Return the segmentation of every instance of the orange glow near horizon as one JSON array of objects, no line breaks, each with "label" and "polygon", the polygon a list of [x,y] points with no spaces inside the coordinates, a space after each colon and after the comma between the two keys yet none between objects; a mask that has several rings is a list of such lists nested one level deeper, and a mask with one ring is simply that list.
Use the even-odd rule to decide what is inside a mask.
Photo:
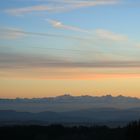
[{"label": "orange glow near horizon", "polygon": [[86,79],[82,80],[81,79],[77,80],[69,79],[58,80],[60,79],[54,80],[50,80],[32,79],[1,79],[0,82],[0,92],[1,90],[0,98],[14,98],[18,97],[25,98],[31,98],[44,97],[57,96],[68,93],[75,96],[83,95],[100,96],[108,94],[110,94],[114,96],[121,95],[119,94],[126,96],[139,97],[140,99],[140,86],[136,83],[140,83],[140,78],[136,77],[119,77],[115,78],[111,77],[112,78],[107,77],[109,78],[97,78],[93,80]]},{"label": "orange glow near horizon", "polygon": [[13,69],[0,71],[0,77],[3,78],[10,79],[8,78],[17,79],[31,79],[48,80],[86,80],[93,80],[97,79],[120,78],[140,78],[140,72],[139,74],[140,68],[102,68],[89,68],[91,69],[83,68],[53,68],[43,69],[39,68],[37,69],[26,69],[22,70],[18,69]]},{"label": "orange glow near horizon", "polygon": [[25,97],[30,98],[37,97],[41,97],[56,96],[68,93],[75,96],[80,95],[102,96],[103,95],[110,94],[114,96],[120,95],[138,97],[140,98],[140,87],[138,83],[140,83],[140,79],[139,68],[135,69],[119,68],[112,69],[110,68],[106,68],[98,69],[100,68],[92,69],[82,69],[78,68],[76,69],[38,69],[34,70],[30,69],[26,70],[10,70],[4,71],[0,73],[1,78],[0,79],[0,98],[13,98],[20,97],[24,98]]}]

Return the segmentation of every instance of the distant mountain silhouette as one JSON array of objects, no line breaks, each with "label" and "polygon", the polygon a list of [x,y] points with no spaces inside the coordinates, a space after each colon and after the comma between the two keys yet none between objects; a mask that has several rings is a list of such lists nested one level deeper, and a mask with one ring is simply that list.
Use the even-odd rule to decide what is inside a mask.
[{"label": "distant mountain silhouette", "polygon": [[24,98],[24,99],[20,98],[12,99],[0,99],[0,124],[13,124],[22,123],[26,122],[28,124],[32,123],[39,124],[62,123],[70,123],[68,124],[77,123],[88,123],[107,124],[105,125],[112,124],[125,124],[131,121],[140,119],[140,99],[136,98],[122,96],[122,95],[115,97],[108,95],[99,97],[87,96],[89,95],[81,96],[76,96],[66,95],[68,94],[62,96],[43,98],[36,98],[28,99]]},{"label": "distant mountain silhouette", "polygon": [[138,120],[140,119],[140,109],[135,110],[131,109],[123,109],[105,108],[99,108],[95,109],[86,109],[74,111],[58,112],[51,112],[49,111],[37,113],[25,112],[21,112],[10,110],[0,110],[0,124],[15,122],[17,123],[22,122],[43,122],[44,124],[51,123],[98,123],[105,123],[106,125],[111,122],[118,123],[122,122],[124,123],[128,123],[129,121]]},{"label": "distant mountain silhouette", "polygon": [[128,109],[135,108],[136,109],[140,107],[140,99],[137,98],[127,97],[121,95],[114,97],[110,95],[102,96],[101,97],[84,95],[85,96],[72,96],[68,94],[62,96],[43,98],[35,98],[29,99],[25,98],[7,99],[0,99],[0,110],[12,110],[30,112],[40,112],[49,111],[56,112],[71,111],[84,109],[103,108],[111,108],[124,109]]}]

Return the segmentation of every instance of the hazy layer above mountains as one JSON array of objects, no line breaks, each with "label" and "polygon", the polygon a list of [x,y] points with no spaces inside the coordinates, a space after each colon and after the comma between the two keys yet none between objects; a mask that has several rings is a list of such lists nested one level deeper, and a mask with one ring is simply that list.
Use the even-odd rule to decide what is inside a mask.
[{"label": "hazy layer above mountains", "polygon": [[12,99],[0,99],[0,110],[11,110],[22,111],[33,112],[52,111],[57,112],[70,111],[81,110],[85,109],[102,108],[107,108],[126,109],[131,109],[131,108],[135,109],[140,108],[140,99],[136,98],[121,96],[122,95],[114,97],[110,95],[103,96],[99,97],[89,96],[75,96],[67,95],[62,95],[62,96],[43,98],[35,98],[29,99],[23,98],[25,99],[20,98]]}]

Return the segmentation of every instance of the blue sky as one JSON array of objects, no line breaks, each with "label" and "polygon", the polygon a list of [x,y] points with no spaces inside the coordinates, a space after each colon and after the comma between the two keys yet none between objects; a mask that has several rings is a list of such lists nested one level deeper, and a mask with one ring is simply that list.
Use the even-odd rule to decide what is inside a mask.
[{"label": "blue sky", "polygon": [[[0,34],[0,47],[1,52],[8,55],[9,60],[8,62],[2,57],[3,62],[6,66],[11,63],[12,55],[17,55],[20,57],[28,55],[31,57],[38,57],[42,59],[46,59],[48,61],[53,61],[53,63],[59,63],[53,59],[55,58],[56,60],[60,59],[60,64],[69,63],[75,65],[74,63],[90,63],[93,68],[98,62],[100,67],[122,67],[122,65],[125,67],[139,67],[139,63],[140,59],[139,55],[140,51],[140,39],[139,35],[140,15],[139,1],[135,0],[135,2],[131,0],[87,0],[89,1],[81,0],[11,0],[0,1],[0,17],[1,21],[0,26],[1,33]],[[105,61],[110,64],[105,65],[104,62]],[[18,66],[18,63],[14,62],[14,64]],[[66,59],[66,62],[63,60]],[[48,66],[44,66],[45,68]]]}]

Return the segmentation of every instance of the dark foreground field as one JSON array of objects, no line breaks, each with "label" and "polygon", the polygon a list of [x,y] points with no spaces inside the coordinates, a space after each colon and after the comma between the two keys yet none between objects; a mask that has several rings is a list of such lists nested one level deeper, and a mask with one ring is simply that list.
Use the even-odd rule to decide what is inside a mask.
[{"label": "dark foreground field", "polygon": [[65,127],[61,125],[40,126],[16,126],[6,126],[0,127],[0,140],[140,140],[140,122],[134,122],[132,123],[131,123],[125,127],[121,128],[111,128],[104,126],[100,126],[86,127],[82,126],[72,127]]}]

